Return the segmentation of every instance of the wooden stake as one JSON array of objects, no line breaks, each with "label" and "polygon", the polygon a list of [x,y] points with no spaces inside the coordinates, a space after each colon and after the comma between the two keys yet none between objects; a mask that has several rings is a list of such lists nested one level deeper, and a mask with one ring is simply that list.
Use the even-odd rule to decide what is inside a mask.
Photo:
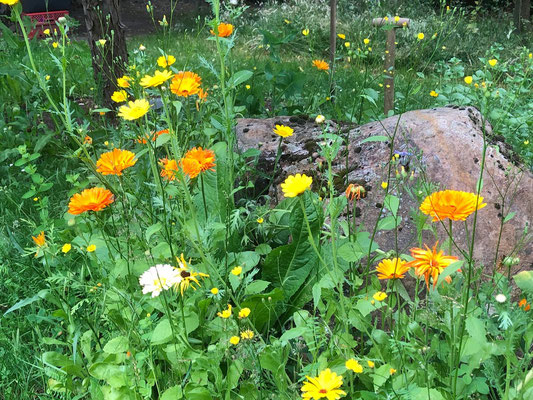
[{"label": "wooden stake", "polygon": [[391,27],[387,32],[386,51],[384,65],[385,74],[384,85],[384,113],[387,117],[389,111],[394,110],[394,86],[395,64],[395,57],[396,29],[405,26],[409,26],[410,22],[410,19],[400,18],[397,21],[383,18],[376,18],[372,20],[374,26],[384,26],[386,25]]}]

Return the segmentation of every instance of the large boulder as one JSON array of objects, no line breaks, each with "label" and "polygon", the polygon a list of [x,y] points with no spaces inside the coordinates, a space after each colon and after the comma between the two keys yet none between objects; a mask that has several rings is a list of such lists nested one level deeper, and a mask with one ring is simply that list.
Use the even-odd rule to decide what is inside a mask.
[{"label": "large boulder", "polygon": [[[533,267],[533,242],[530,237],[524,237],[524,230],[533,216],[533,174],[511,161],[512,154],[492,131],[492,127],[474,107],[450,107],[412,111],[358,127],[340,126],[332,122],[328,125],[330,130],[348,139],[348,146],[342,148],[333,166],[336,175],[335,186],[340,195],[348,183],[359,183],[367,189],[367,197],[357,202],[359,221],[371,232],[377,219],[387,216],[387,211],[380,212],[385,194],[380,185],[386,178],[390,160],[391,140],[381,142],[364,140],[373,136],[395,136],[394,150],[412,154],[400,160],[414,173],[414,179],[401,185],[393,179],[389,190],[401,199],[399,214],[402,218],[398,240],[399,251],[407,254],[410,247],[418,246],[415,222],[410,211],[418,208],[423,187],[421,182],[430,182],[441,188],[474,192],[479,176],[484,138],[488,145],[486,155],[482,194],[487,206],[478,212],[474,258],[491,273],[505,256],[519,257],[520,262],[513,267],[513,273]],[[305,173],[314,177],[315,183],[326,178],[320,171],[321,160],[318,151],[322,128],[312,120],[299,117],[279,117],[268,119],[241,119],[236,126],[238,146],[241,151],[260,149],[258,168],[267,176],[273,173],[279,138],[272,132],[276,123],[294,127],[294,135],[283,140],[282,155],[269,192],[274,203],[281,200],[282,194],[279,185],[289,174]],[[395,249],[394,231],[379,231],[376,238],[383,250]],[[455,222],[453,228],[454,238],[463,249],[467,248],[464,222]],[[260,193],[266,188],[269,178],[257,178],[255,188]],[[437,227],[439,241],[445,241],[446,233],[440,223],[434,223]],[[431,247],[436,239],[427,230],[422,238]],[[500,235],[501,220],[510,215],[515,216],[506,222]],[[392,169],[392,178],[401,166],[397,164]],[[471,231],[473,216],[468,218],[469,233]]]}]

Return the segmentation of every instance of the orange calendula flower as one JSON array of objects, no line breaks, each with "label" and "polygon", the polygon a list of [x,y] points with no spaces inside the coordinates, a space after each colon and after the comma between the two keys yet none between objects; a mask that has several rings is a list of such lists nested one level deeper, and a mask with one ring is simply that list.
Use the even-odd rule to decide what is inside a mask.
[{"label": "orange calendula flower", "polygon": [[84,139],[84,144],[92,145],[93,141],[91,137],[87,135],[86,135]]},{"label": "orange calendula flower", "polygon": [[32,238],[35,244],[39,247],[43,247],[45,244],[45,236],[44,231],[41,231],[36,237],[32,236]]},{"label": "orange calendula flower", "polygon": [[[218,31],[218,36],[221,37],[228,37],[233,33],[234,27],[232,24],[223,23],[219,23],[217,31]],[[210,30],[210,34],[214,35],[216,34],[214,30]]]},{"label": "orange calendula flower", "polygon": [[314,68],[315,66],[318,70],[323,71],[328,71],[329,69],[329,64],[323,60],[320,60],[316,59],[318,60],[313,60],[312,64],[313,64]]},{"label": "orange calendula flower", "polygon": [[359,200],[366,197],[366,191],[363,186],[356,184],[349,184],[345,192],[345,194],[347,199],[352,201],[355,199]]},{"label": "orange calendula flower", "polygon": [[431,250],[426,244],[425,247],[427,249],[413,248],[411,250],[411,256],[415,259],[407,263],[406,266],[415,268],[415,274],[418,276],[424,276],[428,290],[429,288],[429,282],[430,276],[433,280],[433,287],[435,287],[439,276],[443,271],[447,267],[458,260],[458,258],[454,256],[448,256],[444,255],[442,250],[437,253],[436,247],[437,249],[438,241]]},{"label": "orange calendula flower", "polygon": [[136,163],[135,155],[132,151],[117,149],[116,148],[111,151],[102,154],[96,164],[97,168],[97,172],[99,172],[103,175],[114,175],[121,176],[124,169],[134,166]]},{"label": "orange calendula flower", "polygon": [[141,144],[147,144],[147,140],[149,140],[151,136],[151,140],[154,142],[155,142],[159,136],[165,134],[169,134],[169,130],[168,129],[164,129],[153,133],[152,131],[151,134],[146,134],[144,138],[140,137],[137,138],[136,141]]},{"label": "orange calendula flower", "polygon": [[213,167],[217,164],[214,163],[215,159],[215,155],[213,151],[208,149],[203,149],[200,147],[189,150],[181,160],[180,165],[185,174],[187,174],[192,179],[198,176],[202,172],[209,170],[214,171]]},{"label": "orange calendula flower", "polygon": [[176,178],[176,174],[178,170],[178,163],[175,161],[177,160],[164,158],[159,160],[163,168],[160,174],[161,176],[162,177],[170,181],[174,181]]},{"label": "orange calendula flower", "polygon": [[78,215],[87,211],[100,211],[110,204],[114,202],[114,196],[110,190],[98,187],[86,189],[80,193],[75,194],[70,200],[68,212],[73,215]]},{"label": "orange calendula flower", "polygon": [[447,218],[457,221],[458,220],[464,220],[476,210],[485,207],[487,203],[483,203],[483,197],[477,195],[473,193],[451,190],[446,190],[444,191],[436,192],[426,197],[420,207],[420,209],[424,214],[433,216],[433,221],[443,220]]},{"label": "orange calendula flower", "polygon": [[301,389],[302,393],[302,398],[315,400],[325,398],[328,400],[336,400],[347,394],[339,388],[343,385],[343,379],[342,375],[338,375],[329,369],[321,371],[318,377],[312,377],[306,376],[307,380],[304,383]]},{"label": "orange calendula flower", "polygon": [[170,90],[175,94],[182,97],[189,97],[187,96],[198,94],[200,90],[200,86],[202,81],[200,76],[193,72],[189,71],[181,71],[174,76],[170,85]]},{"label": "orange calendula flower", "polygon": [[523,308],[524,311],[529,311],[531,307],[530,308],[530,304],[527,302],[526,298],[522,298],[518,304],[519,308]]},{"label": "orange calendula flower", "polygon": [[407,262],[399,258],[395,258],[391,259],[386,259],[382,260],[376,268],[378,279],[382,280],[385,279],[402,279],[410,268],[407,264]]}]

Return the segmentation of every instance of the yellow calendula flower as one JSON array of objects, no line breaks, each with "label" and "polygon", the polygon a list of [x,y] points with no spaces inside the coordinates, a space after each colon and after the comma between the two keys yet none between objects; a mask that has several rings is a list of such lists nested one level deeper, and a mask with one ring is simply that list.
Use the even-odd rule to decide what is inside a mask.
[{"label": "yellow calendula flower", "polygon": [[389,371],[390,375],[394,375],[397,371],[396,369],[392,368],[391,367]]},{"label": "yellow calendula flower", "polygon": [[319,376],[313,377],[306,376],[307,379],[304,383],[301,389],[303,399],[311,399],[315,400],[325,398],[328,400],[338,400],[347,393],[340,389],[343,383],[343,379],[342,375],[338,375],[334,372],[332,372],[329,368],[320,372]]},{"label": "yellow calendula flower", "polygon": [[171,55],[166,55],[168,56],[160,56],[157,60],[157,64],[162,68],[166,68],[172,65],[176,62],[176,58],[175,57]]},{"label": "yellow calendula flower", "polygon": [[464,78],[464,82],[469,85],[471,84],[473,80],[472,76],[465,76]]},{"label": "yellow calendula flower", "polygon": [[242,268],[241,266],[237,266],[235,267],[231,270],[231,273],[236,276],[239,276],[242,272]]},{"label": "yellow calendula flower", "polygon": [[492,67],[496,66],[498,62],[498,60],[496,59],[492,59],[488,60],[489,65]]},{"label": "yellow calendula flower", "polygon": [[230,318],[232,314],[232,307],[229,303],[227,309],[217,313],[217,316],[222,317],[220,318],[226,319]]},{"label": "yellow calendula flower", "polygon": [[70,243],[65,243],[62,247],[62,252],[65,254],[69,252],[70,251],[72,247]]},{"label": "yellow calendula flower", "polygon": [[347,49],[348,48],[351,46],[351,43],[349,42],[345,42],[344,45]]},{"label": "yellow calendula flower", "polygon": [[338,37],[343,40],[346,38],[345,34],[342,34],[340,33],[336,35],[338,36]]},{"label": "yellow calendula flower", "polygon": [[240,310],[238,316],[239,319],[247,318],[250,314],[251,310],[249,308],[245,307]]},{"label": "yellow calendula flower", "polygon": [[309,31],[310,33],[309,29],[303,29],[302,31],[302,35],[306,36],[309,35]]},{"label": "yellow calendula flower", "polygon": [[374,299],[378,301],[382,301],[388,297],[388,296],[385,292],[377,291],[373,296]]},{"label": "yellow calendula flower", "polygon": [[167,70],[162,71],[156,70],[153,76],[147,75],[141,79],[140,84],[141,86],[146,88],[149,87],[156,87],[161,85],[165,82],[173,77],[173,73],[171,71]]},{"label": "yellow calendula flower", "polygon": [[58,48],[59,45],[58,42],[53,42],[52,44],[53,48]]},{"label": "yellow calendula flower", "polygon": [[424,33],[421,32],[420,34],[419,32],[417,36],[418,40],[423,40],[425,37]]},{"label": "yellow calendula flower", "polygon": [[127,101],[128,97],[128,95],[126,91],[124,90],[118,90],[120,91],[115,91],[111,97],[111,100],[117,103],[119,103]]},{"label": "yellow calendula flower", "polygon": [[149,102],[145,99],[141,99],[137,100],[128,102],[128,105],[120,106],[118,116],[126,120],[135,120],[142,117],[149,111],[150,107]]},{"label": "yellow calendula flower", "polygon": [[216,295],[219,293],[219,289],[215,287],[210,290],[211,294]]},{"label": "yellow calendula flower", "polygon": [[44,35],[49,36],[50,34],[50,28],[49,30],[48,28],[44,30],[43,33]]},{"label": "yellow calendula flower", "polygon": [[291,127],[283,125],[275,125],[275,129],[272,131],[276,134],[284,138],[292,136],[294,131]]},{"label": "yellow calendula flower", "polygon": [[96,249],[96,245],[92,244],[91,244],[87,247],[86,251],[87,249],[87,252],[94,252]]},{"label": "yellow calendula flower", "polygon": [[295,197],[301,194],[311,187],[312,183],[312,177],[309,177],[304,174],[298,174],[294,175],[290,175],[281,185],[281,187],[285,197]]},{"label": "yellow calendula flower", "polygon": [[381,186],[383,189],[387,189],[388,185],[388,184],[387,182],[383,182],[382,181]]},{"label": "yellow calendula flower", "polygon": [[370,39],[369,38],[365,38],[363,41],[365,45],[368,45],[370,43]]},{"label": "yellow calendula flower", "polygon": [[254,337],[254,333],[252,330],[246,329],[248,330],[243,331],[240,333],[241,339],[246,340],[250,340]]},{"label": "yellow calendula flower", "polygon": [[367,366],[368,364],[369,368],[373,368],[375,367],[375,363],[373,361],[369,360],[367,360]]},{"label": "yellow calendula flower", "polygon": [[45,80],[48,80],[46,81],[50,80],[50,75],[46,75],[45,78]]},{"label": "yellow calendula flower", "polygon": [[353,359],[350,359],[346,361],[345,365],[347,369],[351,370],[356,373],[361,373],[363,372],[363,368],[362,366],[357,360]]},{"label": "yellow calendula flower", "polygon": [[435,98],[439,96],[439,95],[436,91],[432,90],[430,93],[431,98],[432,97],[436,97]]},{"label": "yellow calendula flower", "polygon": [[117,86],[121,88],[129,88],[130,86],[130,81],[133,79],[130,77],[125,75],[117,79]]},{"label": "yellow calendula flower", "polygon": [[233,345],[238,345],[240,341],[240,337],[238,336],[232,336],[229,340],[229,342]]}]

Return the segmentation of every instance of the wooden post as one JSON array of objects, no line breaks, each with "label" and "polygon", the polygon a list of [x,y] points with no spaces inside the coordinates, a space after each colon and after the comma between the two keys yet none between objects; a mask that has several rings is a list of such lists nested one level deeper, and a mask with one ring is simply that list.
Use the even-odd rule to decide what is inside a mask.
[{"label": "wooden post", "polygon": [[372,20],[374,26],[383,26],[387,25],[391,27],[387,32],[386,51],[384,65],[385,74],[384,87],[384,114],[387,116],[390,110],[394,110],[394,93],[395,57],[396,29],[405,26],[409,26],[411,19],[401,18],[396,21],[394,20],[382,18],[376,18]]},{"label": "wooden post", "polygon": [[334,102],[335,89],[334,74],[335,65],[336,45],[336,18],[337,0],[330,0],[330,96]]}]

